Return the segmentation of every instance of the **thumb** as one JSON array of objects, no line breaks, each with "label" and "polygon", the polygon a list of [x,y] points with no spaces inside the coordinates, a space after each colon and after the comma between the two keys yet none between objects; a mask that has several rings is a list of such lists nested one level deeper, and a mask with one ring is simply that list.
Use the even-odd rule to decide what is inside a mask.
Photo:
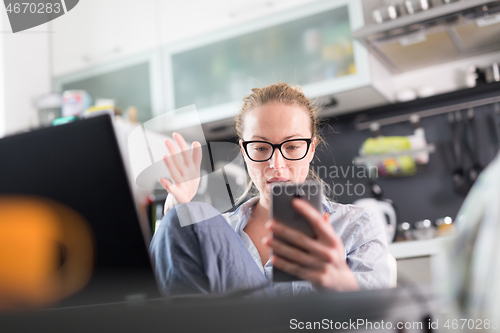
[{"label": "thumb", "polygon": [[323,215],[324,221],[328,222],[329,224],[329,220],[331,215],[329,212],[325,211]]},{"label": "thumb", "polygon": [[170,183],[168,179],[164,178],[160,178],[159,181],[160,184],[169,192],[170,192],[170,189],[172,184]]},{"label": "thumb", "polygon": [[192,144],[193,154],[193,160],[197,168],[200,168],[202,159],[202,150],[201,145],[198,141],[194,141]]}]

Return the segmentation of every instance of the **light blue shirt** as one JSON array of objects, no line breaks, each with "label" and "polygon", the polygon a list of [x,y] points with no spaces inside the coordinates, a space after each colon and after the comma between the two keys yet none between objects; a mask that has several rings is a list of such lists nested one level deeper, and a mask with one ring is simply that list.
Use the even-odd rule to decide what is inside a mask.
[{"label": "light blue shirt", "polygon": [[[389,254],[384,225],[373,217],[368,211],[361,207],[339,204],[323,199],[323,210],[330,213],[330,221],[335,231],[341,238],[344,244],[346,262],[354,274],[361,289],[371,289],[388,288],[390,278],[388,258]],[[257,265],[268,280],[272,282],[272,264],[270,260],[263,265],[257,249],[251,239],[244,231],[251,215],[251,210],[258,201],[260,197],[253,197],[238,207],[236,211],[222,215],[242,239],[246,247]],[[279,295],[297,295],[312,292],[314,288],[309,281],[286,282],[274,283],[273,286]]]}]

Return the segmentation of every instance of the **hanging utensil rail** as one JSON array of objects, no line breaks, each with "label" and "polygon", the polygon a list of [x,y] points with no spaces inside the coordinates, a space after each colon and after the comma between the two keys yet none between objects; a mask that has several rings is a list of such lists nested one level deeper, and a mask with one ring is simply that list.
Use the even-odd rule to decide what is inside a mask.
[{"label": "hanging utensil rail", "polygon": [[[421,118],[423,118],[443,114],[466,109],[475,108],[481,106],[492,104],[500,102],[500,96],[493,97],[487,98],[474,101],[455,104],[437,108],[429,109],[421,111],[375,120],[360,122],[356,123],[356,127],[357,131],[370,129],[370,125],[376,123],[380,126],[392,125],[393,124],[410,121],[410,119],[413,115],[417,115]],[[499,108],[496,108],[495,112],[500,112]]]}]

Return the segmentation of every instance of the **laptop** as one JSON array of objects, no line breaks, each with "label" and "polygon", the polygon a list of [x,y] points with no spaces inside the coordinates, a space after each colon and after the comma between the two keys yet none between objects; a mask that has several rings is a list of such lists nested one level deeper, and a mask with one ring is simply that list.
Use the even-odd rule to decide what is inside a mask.
[{"label": "laptop", "polygon": [[0,196],[13,194],[34,195],[55,200],[79,212],[88,222],[93,232],[95,240],[95,267],[90,281],[81,291],[57,304],[56,307],[110,303],[130,300],[158,298],[160,294],[157,286],[148,251],[148,246],[141,230],[138,214],[110,117],[105,115],[59,126],[41,129],[0,139]]}]

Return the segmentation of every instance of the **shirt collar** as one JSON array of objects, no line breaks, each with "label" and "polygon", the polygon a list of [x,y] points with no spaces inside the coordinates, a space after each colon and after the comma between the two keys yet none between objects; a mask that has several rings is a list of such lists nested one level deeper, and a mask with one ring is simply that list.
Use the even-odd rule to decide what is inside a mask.
[{"label": "shirt collar", "polygon": [[[258,201],[260,197],[256,196],[248,200],[237,208],[234,212],[229,215],[229,217],[231,217],[237,214],[238,214],[239,219],[240,221],[250,207],[253,207]],[[323,212],[327,211],[330,215],[334,212],[326,198],[323,197],[322,203],[323,211]]]},{"label": "shirt collar", "polygon": [[322,204],[323,208],[323,212],[327,211],[329,214],[333,214],[334,212],[334,211],[331,206],[328,200],[324,197],[323,196]]},{"label": "shirt collar", "polygon": [[251,207],[257,203],[260,197],[258,196],[254,197],[253,197],[242,204],[232,213],[228,216],[231,217],[237,214],[238,214],[239,219],[241,220],[241,219],[250,207]]}]

